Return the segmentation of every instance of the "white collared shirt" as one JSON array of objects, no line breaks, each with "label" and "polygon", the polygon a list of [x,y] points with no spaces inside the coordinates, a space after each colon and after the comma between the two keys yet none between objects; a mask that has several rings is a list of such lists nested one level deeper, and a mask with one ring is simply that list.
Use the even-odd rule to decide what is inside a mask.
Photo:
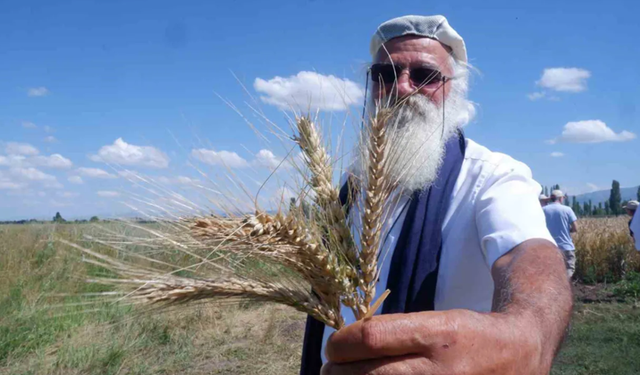
[{"label": "white collared shirt", "polygon": [[[435,298],[435,310],[464,309],[486,312],[491,310],[494,287],[491,271],[494,261],[524,241],[536,238],[545,239],[555,244],[546,226],[545,218],[538,199],[541,187],[532,177],[531,170],[524,164],[504,154],[493,152],[467,138],[464,160],[452,194],[451,201],[443,225],[442,247]],[[403,195],[383,227],[383,262],[376,292],[376,299],[385,289],[393,252],[402,228],[409,199],[408,195]],[[342,312],[347,326],[356,320],[349,308],[343,307]],[[328,338],[334,331],[331,327],[324,328],[322,359],[327,362],[323,351]],[[359,225],[357,204],[351,210],[355,225]],[[375,313],[380,314],[381,308]]]}]

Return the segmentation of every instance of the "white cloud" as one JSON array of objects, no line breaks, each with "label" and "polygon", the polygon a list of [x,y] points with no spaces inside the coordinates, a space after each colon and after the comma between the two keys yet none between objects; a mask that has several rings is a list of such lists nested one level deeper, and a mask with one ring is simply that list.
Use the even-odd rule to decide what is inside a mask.
[{"label": "white cloud", "polygon": [[33,158],[28,160],[28,162],[36,166],[51,168],[65,169],[73,167],[73,163],[68,159],[59,154],[53,154],[49,156],[37,156]]},{"label": "white cloud", "polygon": [[586,187],[587,186],[589,190],[588,192],[594,192],[596,191],[603,190],[606,188],[602,188],[595,184],[591,183],[586,183]]},{"label": "white cloud", "polygon": [[189,177],[184,176],[170,177],[162,176],[157,178],[157,181],[164,184],[187,185],[197,185],[201,183],[198,179],[194,179]]},{"label": "white cloud", "polygon": [[41,156],[39,155],[31,157],[27,157],[13,154],[13,155],[4,156],[0,155],[0,166],[19,167],[23,168],[32,167],[42,167],[49,168],[64,169],[72,167],[73,163],[68,159],[59,154],[53,154],[49,156]]},{"label": "white cloud", "polygon": [[562,141],[576,143],[590,143],[613,142],[621,142],[633,140],[637,137],[634,133],[624,130],[617,134],[603,122],[600,120],[586,120],[584,121],[570,122],[566,124],[560,137],[547,141],[548,144],[553,144],[558,141]]},{"label": "white cloud", "polygon": [[75,192],[64,191],[62,192],[58,192],[55,194],[59,197],[66,198],[70,198],[78,196],[79,194]]},{"label": "white cloud", "polygon": [[34,88],[29,88],[27,91],[27,95],[30,97],[39,97],[48,95],[51,92],[45,87],[36,87]]},{"label": "white cloud", "polygon": [[30,129],[37,128],[37,126],[32,122],[27,121],[23,121],[22,124],[23,127],[26,128]]},{"label": "white cloud", "polygon": [[527,94],[527,96],[528,98],[533,101],[543,98],[546,94],[543,92],[533,92],[535,93]]},{"label": "white cloud", "polygon": [[8,176],[1,171],[0,172],[0,190],[14,190],[23,189],[27,187],[28,186],[24,182],[20,182],[16,181],[16,179]]},{"label": "white cloud", "polygon": [[14,181],[9,181],[5,179],[0,178],[0,190],[14,190],[21,189],[27,186],[25,185],[27,184],[12,182]]},{"label": "white cloud", "polygon": [[179,176],[175,178],[174,181],[179,184],[190,185],[195,184],[199,184],[200,182],[199,180],[184,176]]},{"label": "white cloud", "polygon": [[102,197],[118,197],[120,194],[118,192],[114,191],[97,191],[97,195],[101,196]]},{"label": "white cloud", "polygon": [[565,156],[564,155],[564,153],[560,152],[552,152],[550,155],[550,156],[556,158]]},{"label": "white cloud", "polygon": [[313,110],[317,109],[338,111],[345,110],[351,105],[362,103],[364,91],[358,84],[347,79],[341,79],[331,75],[324,75],[314,72],[302,71],[295,75],[285,78],[277,76],[269,80],[256,78],[254,82],[254,89],[264,95],[260,97],[263,102],[274,105],[281,109]]},{"label": "white cloud", "polygon": [[119,176],[124,178],[128,180],[139,180],[140,176],[139,174],[133,171],[129,170],[122,170],[117,172]]},{"label": "white cloud", "polygon": [[6,156],[0,155],[0,166],[19,167],[24,166],[26,158],[25,156],[17,155],[10,155]]},{"label": "white cloud", "polygon": [[5,147],[5,152],[10,155],[20,155],[31,156],[36,155],[39,153],[38,149],[31,145],[26,143],[12,142],[8,142]]},{"label": "white cloud", "polygon": [[288,163],[282,163],[283,159],[274,155],[271,151],[266,149],[262,149],[257,154],[253,164],[260,167],[265,167],[271,170],[278,168],[286,168],[291,165]]},{"label": "white cloud", "polygon": [[169,165],[169,160],[168,156],[158,149],[150,146],[139,146],[126,143],[122,138],[118,138],[113,144],[104,146],[98,151],[97,155],[93,155],[89,158],[94,161],[125,165],[158,168],[165,168]]},{"label": "white cloud", "polygon": [[48,136],[44,138],[44,141],[48,143],[53,143],[57,142],[57,139],[53,136]]},{"label": "white cloud", "polygon": [[40,183],[43,187],[48,188],[62,188],[63,186],[58,182],[56,177],[45,173],[35,168],[29,167],[31,168],[10,168],[10,175],[14,177],[17,182],[33,182]]},{"label": "white cloud", "polygon": [[110,179],[117,178],[117,176],[116,176],[98,168],[87,168],[83,167],[77,169],[77,172],[83,176],[95,178]]},{"label": "white cloud", "polygon": [[189,185],[200,184],[199,180],[184,176],[178,176],[174,178],[161,177],[163,183],[177,184],[184,185]]},{"label": "white cloud", "polygon": [[49,202],[52,207],[57,207],[59,208],[64,207],[68,207],[72,205],[70,202],[61,202],[57,200],[53,199],[52,198]]},{"label": "white cloud", "polygon": [[81,177],[79,176],[70,176],[69,178],[68,176],[68,181],[73,184],[82,184],[84,183]]},{"label": "white cloud", "polygon": [[51,133],[55,130],[52,127],[48,126],[44,126],[44,131],[47,133]]},{"label": "white cloud", "polygon": [[191,156],[198,160],[207,164],[214,165],[221,165],[226,166],[232,168],[241,168],[246,167],[249,165],[247,161],[234,152],[224,151],[217,151],[206,149],[200,148],[202,149],[192,149]]},{"label": "white cloud", "polygon": [[38,181],[51,180],[55,179],[55,177],[40,171],[35,168],[13,168],[9,171],[12,175],[23,178],[29,180]]},{"label": "white cloud", "polygon": [[587,79],[592,75],[588,70],[577,68],[546,68],[543,72],[541,79],[536,82],[537,85],[546,88],[557,91],[570,92],[579,92],[587,90]]}]

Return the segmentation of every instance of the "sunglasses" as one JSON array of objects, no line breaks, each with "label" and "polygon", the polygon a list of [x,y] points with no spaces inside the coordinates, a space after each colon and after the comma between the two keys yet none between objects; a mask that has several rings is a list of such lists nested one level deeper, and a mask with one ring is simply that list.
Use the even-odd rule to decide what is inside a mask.
[{"label": "sunglasses", "polygon": [[409,69],[409,77],[414,84],[419,85],[427,85],[439,82],[445,82],[451,78],[445,76],[438,70],[426,67],[406,68],[403,66],[397,64],[375,63],[370,68],[371,78],[373,82],[386,84],[390,85],[394,84],[397,79],[405,69]]}]

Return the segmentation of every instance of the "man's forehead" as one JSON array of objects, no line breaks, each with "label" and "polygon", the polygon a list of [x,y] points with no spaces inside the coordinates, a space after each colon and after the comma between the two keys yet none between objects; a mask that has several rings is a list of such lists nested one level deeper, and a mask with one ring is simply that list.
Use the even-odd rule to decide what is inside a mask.
[{"label": "man's forehead", "polygon": [[427,37],[409,35],[392,39],[379,48],[375,58],[375,62],[392,62],[400,64],[424,65],[436,67],[447,65],[450,49],[446,46],[438,41]]}]

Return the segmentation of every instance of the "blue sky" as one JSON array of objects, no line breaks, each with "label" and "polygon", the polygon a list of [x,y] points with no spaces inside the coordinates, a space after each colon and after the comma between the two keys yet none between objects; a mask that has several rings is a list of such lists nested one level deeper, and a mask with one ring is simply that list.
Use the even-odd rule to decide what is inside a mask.
[{"label": "blue sky", "polygon": [[477,116],[466,128],[467,136],[496,151],[504,152],[528,164],[539,182],[548,185],[558,183],[573,194],[609,187],[613,178],[625,186],[640,185],[640,112],[639,25],[636,18],[640,8],[635,2],[610,1],[605,4],[594,1],[532,2],[524,5],[509,1],[401,2],[312,0],[308,1],[179,2],[71,1],[53,4],[45,1],[8,2],[0,16],[0,219],[54,216],[56,210],[69,217],[116,214],[127,210],[118,203],[132,187],[117,171],[126,168],[152,176],[176,191],[203,177],[187,161],[201,166],[208,175],[224,175],[223,161],[245,179],[262,179],[288,151],[287,143],[263,141],[217,94],[239,107],[241,112],[260,125],[248,102],[282,127],[288,128],[282,102],[315,87],[315,93],[338,86],[349,95],[338,102],[329,94],[320,101],[334,127],[359,113],[370,36],[379,23],[404,14],[443,14],[466,41],[470,62],[479,70],[472,82],[470,98],[479,105]]}]

